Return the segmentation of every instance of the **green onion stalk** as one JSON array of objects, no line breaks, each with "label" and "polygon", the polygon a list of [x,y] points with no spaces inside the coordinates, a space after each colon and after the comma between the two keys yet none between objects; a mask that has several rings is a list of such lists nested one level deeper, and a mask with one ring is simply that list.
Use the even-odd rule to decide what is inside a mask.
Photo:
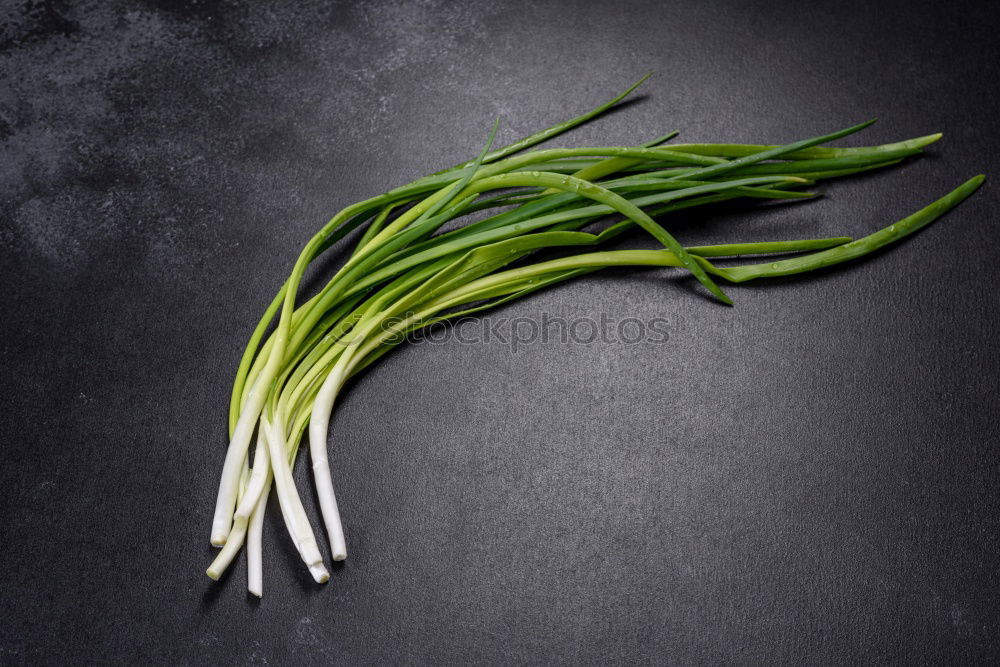
[{"label": "green onion stalk", "polygon": [[[692,275],[714,299],[729,306],[733,302],[718,284],[798,274],[856,259],[912,234],[953,208],[979,187],[984,176],[976,176],[914,214],[859,240],[841,237],[697,246],[683,246],[662,223],[681,210],[732,200],[801,200],[817,196],[806,189],[820,181],[889,167],[916,156],[942,135],[934,134],[884,145],[846,148],[824,145],[863,130],[875,121],[784,145],[673,143],[675,131],[639,145],[536,149],[538,144],[593,119],[613,107],[649,77],[645,77],[615,98],[585,113],[499,149],[493,149],[497,122],[477,157],[342,209],[307,242],[286,280],[259,321],[239,364],[230,401],[229,436],[211,532],[211,544],[222,548],[207,571],[216,580],[246,544],[248,557],[248,586],[253,595],[262,596],[261,544],[264,513],[272,487],[291,540],[317,583],[330,579],[320,547],[291,475],[299,447],[306,438],[331,560],[345,560],[347,549],[328,456],[329,418],[347,382],[415,331],[442,321],[478,312],[606,267],[676,267]],[[361,230],[348,258],[317,292],[303,299],[302,280],[316,258],[356,230]],[[599,247],[635,227],[654,238],[660,249],[603,250]],[[716,258],[779,255],[764,262],[727,267],[715,265]],[[556,257],[540,261],[531,257],[540,250]]]}]

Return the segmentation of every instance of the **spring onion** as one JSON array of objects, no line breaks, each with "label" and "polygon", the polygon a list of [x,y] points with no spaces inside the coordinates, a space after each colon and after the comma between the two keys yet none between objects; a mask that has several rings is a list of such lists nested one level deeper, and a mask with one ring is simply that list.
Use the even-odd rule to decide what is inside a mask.
[{"label": "spring onion", "polygon": [[[843,237],[685,247],[663,226],[673,212],[719,202],[748,199],[800,200],[816,196],[805,189],[823,180],[892,166],[917,155],[941,137],[939,133],[884,145],[844,148],[823,145],[869,127],[873,121],[783,145],[673,142],[675,131],[639,145],[536,149],[532,147],[605,113],[647,79],[589,112],[495,150],[496,123],[477,157],[342,209],[306,243],[291,271],[254,330],[239,365],[230,400],[228,448],[223,465],[210,539],[221,549],[206,573],[216,580],[246,545],[249,590],[259,597],[263,591],[261,547],[264,513],[273,487],[291,541],[317,583],[330,579],[324,557],[291,474],[299,447],[306,438],[331,560],[344,560],[347,549],[328,456],[329,418],[349,379],[368,367],[411,332],[441,321],[482,311],[542,289],[607,267],[677,267],[691,274],[717,301],[733,303],[716,281],[734,283],[806,272],[862,257],[919,230],[967,198],[984,180],[980,174],[914,214],[859,240]],[[363,229],[344,263],[315,294],[303,298],[302,281],[314,261],[355,229]],[[660,249],[602,250],[599,246],[637,226],[660,243]],[[719,258],[787,254],[758,263],[726,267],[715,265]],[[558,256],[540,261],[530,259],[541,249]]]}]

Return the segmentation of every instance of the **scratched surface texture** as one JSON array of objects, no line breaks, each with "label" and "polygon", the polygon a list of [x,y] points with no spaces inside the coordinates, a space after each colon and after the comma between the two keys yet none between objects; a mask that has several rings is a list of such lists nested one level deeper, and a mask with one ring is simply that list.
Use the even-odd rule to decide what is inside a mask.
[{"label": "scratched surface texture", "polygon": [[[987,662],[1000,660],[1000,360],[998,192],[1000,46],[996,13],[977,3],[846,3],[582,2],[110,2],[4,2],[0,24],[0,327],[0,663],[349,664]],[[494,312],[488,341],[426,340],[401,348],[355,383],[335,415],[329,447],[351,555],[323,588],[310,582],[273,505],[265,525],[264,600],[247,598],[243,557],[219,585],[207,580],[210,517],[224,452],[229,385],[244,342],[307,238],[340,207],[474,155],[497,115],[505,142],[591,107],[653,69],[641,100],[561,141],[578,145],[641,142],[676,127],[690,141],[784,142],[880,116],[881,122],[850,143],[878,143],[942,130],[946,137],[924,157],[891,171],[822,185],[825,198],[807,205],[718,208],[665,221],[689,244],[867,233],[914,210],[978,172],[993,176],[977,195],[931,228],[868,261],[813,276],[730,288],[736,308],[715,305],[690,281],[671,271],[608,271],[531,297]],[[514,346],[510,330],[544,317],[571,322],[657,318],[664,335],[637,343],[577,336]],[[304,464],[295,472],[312,517],[316,505]],[[637,234],[623,245],[650,246]]]}]

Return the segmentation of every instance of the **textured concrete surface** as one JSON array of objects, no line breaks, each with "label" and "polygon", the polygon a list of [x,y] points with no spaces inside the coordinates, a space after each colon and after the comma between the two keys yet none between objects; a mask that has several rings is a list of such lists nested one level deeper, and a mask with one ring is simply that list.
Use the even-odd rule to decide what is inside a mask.
[{"label": "textured concrete surface", "polygon": [[309,235],[341,207],[476,153],[494,117],[501,116],[503,142],[593,106],[647,71],[656,70],[640,101],[564,139],[577,145],[642,141],[676,127],[686,140],[791,141],[878,116],[883,120],[856,142],[880,142],[942,130],[946,138],[925,157],[894,171],[822,186],[827,198],[803,207],[728,208],[673,219],[669,227],[690,243],[867,233],[915,209],[979,172],[999,177],[996,14],[978,5],[891,3],[552,3],[423,0],[416,2],[6,2],[0,15],[0,435],[5,460],[0,469],[0,662],[319,663],[766,663],[997,660],[1000,508],[997,191],[994,182],[934,227],[869,261],[807,278],[731,288],[737,308],[718,308],[670,272],[608,272],[506,306],[497,316],[663,317],[670,333],[667,345],[538,344],[515,353],[505,344],[417,344],[396,352],[357,383],[335,416],[330,451],[352,555],[325,588],[312,585],[273,510],[265,527],[265,599],[246,598],[242,557],[220,586],[207,580],[209,522],[224,449],[229,384],[246,338]]}]

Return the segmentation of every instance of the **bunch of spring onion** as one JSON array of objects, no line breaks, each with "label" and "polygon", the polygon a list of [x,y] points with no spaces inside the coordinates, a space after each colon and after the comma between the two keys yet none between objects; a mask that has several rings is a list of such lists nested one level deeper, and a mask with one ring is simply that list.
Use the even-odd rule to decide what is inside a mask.
[{"label": "bunch of spring onion", "polygon": [[[871,122],[786,145],[668,144],[675,132],[641,145],[527,150],[601,114],[632,92],[645,78],[620,95],[589,112],[497,150],[491,150],[496,124],[482,152],[475,159],[342,209],[310,239],[252,335],[240,363],[231,398],[229,420],[230,443],[224,462],[210,542],[222,548],[207,574],[217,579],[246,543],[249,591],[262,595],[261,535],[267,500],[274,486],[288,533],[316,582],[329,580],[321,550],[290,472],[306,430],[314,479],[332,560],[346,559],[346,545],[327,456],[328,428],[332,409],[346,382],[418,328],[495,306],[563,281],[607,267],[678,267],[692,274],[719,302],[732,303],[718,283],[797,274],[861,257],[920,229],[968,197],[984,179],[978,175],[920,211],[857,241],[846,237],[685,247],[660,223],[682,209],[736,199],[803,199],[814,195],[801,189],[818,181],[898,164],[941,137],[936,134],[885,145],[851,148],[821,146],[866,128]],[[351,232],[362,229],[351,255],[318,292],[304,298],[300,285],[311,262]],[[594,248],[636,226],[662,244],[662,250],[600,250]],[[727,268],[717,266],[714,258],[791,253],[795,255]],[[531,255],[541,249],[563,251],[558,258],[532,262]]]}]

